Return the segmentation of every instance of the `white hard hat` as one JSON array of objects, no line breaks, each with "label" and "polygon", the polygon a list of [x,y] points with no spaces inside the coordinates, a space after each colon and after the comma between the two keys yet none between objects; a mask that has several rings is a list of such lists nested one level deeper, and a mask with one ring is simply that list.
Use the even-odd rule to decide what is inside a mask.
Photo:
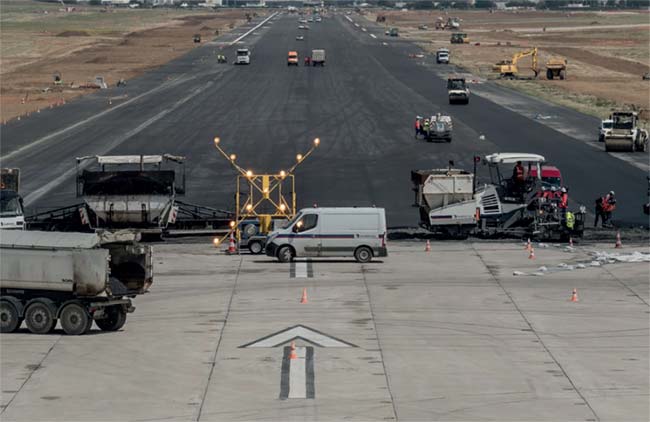
[{"label": "white hard hat", "polygon": [[615,196],[615,192],[613,190],[608,193],[613,196],[614,194]]},{"label": "white hard hat", "polygon": [[562,187],[561,190],[561,192],[566,193],[567,191],[565,187]]}]

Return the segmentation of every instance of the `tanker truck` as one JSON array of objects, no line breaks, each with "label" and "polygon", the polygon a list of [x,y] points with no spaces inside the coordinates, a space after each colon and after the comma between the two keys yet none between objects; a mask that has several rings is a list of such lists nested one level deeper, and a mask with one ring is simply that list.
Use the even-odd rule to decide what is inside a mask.
[{"label": "tanker truck", "polygon": [[45,334],[52,331],[59,321],[64,333],[71,335],[80,335],[90,331],[93,321],[102,331],[116,331],[124,326],[128,313],[135,311],[131,299],[148,291],[153,279],[151,247],[139,244],[139,235],[128,231],[117,232],[73,233],[12,230],[0,230],[0,332],[8,333],[17,331],[24,321],[28,330],[35,334]]}]

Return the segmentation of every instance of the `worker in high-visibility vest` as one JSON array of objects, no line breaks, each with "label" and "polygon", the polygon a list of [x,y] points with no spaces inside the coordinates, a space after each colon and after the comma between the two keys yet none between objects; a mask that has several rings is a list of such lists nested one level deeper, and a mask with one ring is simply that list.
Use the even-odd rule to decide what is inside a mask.
[{"label": "worker in high-visibility vest", "polygon": [[417,116],[415,122],[415,136],[416,140],[421,131],[421,117],[419,116]]}]

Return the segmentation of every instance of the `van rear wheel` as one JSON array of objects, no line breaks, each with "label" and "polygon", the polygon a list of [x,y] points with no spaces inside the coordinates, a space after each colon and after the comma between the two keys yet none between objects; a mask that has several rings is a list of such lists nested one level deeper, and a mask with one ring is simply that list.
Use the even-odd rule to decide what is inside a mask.
[{"label": "van rear wheel", "polygon": [[294,253],[291,247],[287,246],[283,246],[278,249],[277,257],[280,262],[285,263],[292,261],[294,256]]},{"label": "van rear wheel", "polygon": [[365,246],[360,246],[362,247],[357,248],[354,254],[354,256],[357,262],[362,263],[366,263],[371,261],[372,257],[372,253],[371,249]]}]

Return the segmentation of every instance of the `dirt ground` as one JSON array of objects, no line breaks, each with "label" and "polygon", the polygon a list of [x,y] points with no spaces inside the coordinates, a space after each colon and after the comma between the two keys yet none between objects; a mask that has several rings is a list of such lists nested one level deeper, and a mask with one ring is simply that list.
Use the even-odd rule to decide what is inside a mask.
[{"label": "dirt ground", "polygon": [[[534,81],[498,81],[503,84],[599,117],[607,117],[612,108],[627,107],[643,110],[642,115],[646,120],[650,106],[650,81],[641,79],[643,74],[650,71],[650,14],[646,11],[606,12],[498,11],[466,11],[396,12],[375,11],[367,14],[367,18],[374,21],[379,14],[386,16],[386,26],[398,26],[402,36],[419,41],[431,53],[441,47],[450,48],[452,61],[479,76],[492,79],[498,76],[491,70],[494,63],[511,58],[513,54],[535,47],[539,49],[540,76]],[[546,80],[545,63],[551,56],[567,58],[568,64],[566,81]],[[457,17],[461,19],[461,30],[434,30],[437,17]],[[452,32],[466,32],[470,40],[469,44],[450,44],[449,40]],[[518,62],[524,76],[533,76],[530,56]],[[421,24],[428,25],[428,30],[417,29]]]},{"label": "dirt ground", "polygon": [[[4,121],[49,107],[54,107],[74,97],[91,92],[95,89],[79,87],[93,82],[96,76],[102,76],[110,86],[122,79],[128,80],[146,71],[157,67],[200,45],[193,42],[193,34],[201,34],[203,41],[212,39],[217,32],[226,32],[246,21],[245,14],[253,11],[240,9],[224,10],[139,9],[75,6],[73,11],[65,11],[60,4],[38,2],[30,0],[3,0],[0,6],[1,41],[0,46],[0,120]],[[56,86],[53,82],[55,73],[61,73],[62,84]]]}]

